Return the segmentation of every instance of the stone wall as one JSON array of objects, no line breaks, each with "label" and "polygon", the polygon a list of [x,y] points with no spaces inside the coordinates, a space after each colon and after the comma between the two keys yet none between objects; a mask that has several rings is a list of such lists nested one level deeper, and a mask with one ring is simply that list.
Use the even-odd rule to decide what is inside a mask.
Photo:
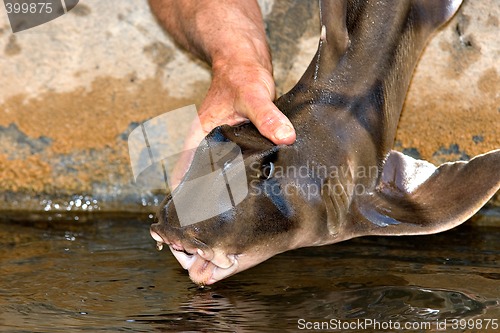
[{"label": "stone wall", "polygon": [[[85,212],[151,212],[164,193],[143,192],[133,182],[127,147],[127,135],[143,121],[180,107],[201,102],[210,82],[209,68],[176,47],[151,15],[146,1],[120,0],[83,0],[66,15],[39,27],[13,34],[4,8],[0,8],[0,83],[0,212],[16,214],[20,211],[81,214]],[[500,10],[497,0],[468,0],[448,25],[438,32],[427,47],[414,76],[402,116],[395,146],[408,154],[438,163],[448,160],[463,159],[500,147],[500,41],[498,37]],[[280,93],[286,92],[301,75],[316,49],[319,31],[317,1],[283,1],[261,0],[273,55],[276,82]]]}]

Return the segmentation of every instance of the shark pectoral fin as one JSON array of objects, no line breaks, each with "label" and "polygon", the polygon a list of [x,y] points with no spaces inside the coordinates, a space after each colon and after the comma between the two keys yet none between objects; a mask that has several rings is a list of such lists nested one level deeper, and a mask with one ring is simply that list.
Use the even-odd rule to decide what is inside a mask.
[{"label": "shark pectoral fin", "polygon": [[442,164],[437,168],[428,162],[417,160],[395,151],[390,152],[384,166],[380,180],[375,192],[366,194],[358,198],[356,205],[361,218],[357,223],[353,223],[353,233],[357,235],[411,235],[436,233],[450,229],[464,222],[480,209],[500,188],[500,150],[495,150],[476,157],[467,162],[462,161]]}]

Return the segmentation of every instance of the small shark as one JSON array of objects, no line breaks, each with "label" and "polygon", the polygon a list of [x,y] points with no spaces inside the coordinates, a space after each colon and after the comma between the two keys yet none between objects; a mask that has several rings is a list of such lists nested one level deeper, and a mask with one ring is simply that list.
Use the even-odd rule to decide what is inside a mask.
[{"label": "small shark", "polygon": [[[158,222],[151,226],[150,233],[159,245],[167,244],[195,284],[209,285],[256,265],[279,253],[302,247],[326,245],[365,235],[418,235],[442,232],[463,223],[482,207],[500,188],[500,149],[478,156],[467,162],[446,163],[437,167],[428,162],[414,159],[391,149],[393,145],[401,110],[415,65],[430,35],[456,12],[462,1],[454,0],[390,0],[365,1],[322,0],[320,4],[321,33],[317,53],[302,77],[294,87],[274,103],[292,121],[298,137],[294,144],[277,146],[262,136],[251,123],[235,126],[224,125],[216,128],[205,138],[207,143],[197,149],[191,166],[180,185],[164,201],[157,216]],[[224,163],[225,172],[244,173],[248,183],[248,193],[240,202],[222,214],[188,225],[181,224],[174,203],[176,197],[193,198],[193,210],[197,209],[194,198],[218,198],[220,189],[208,181],[194,190],[185,184],[204,175],[201,165],[209,152],[209,147],[221,143],[233,143],[241,149],[242,160]]]}]

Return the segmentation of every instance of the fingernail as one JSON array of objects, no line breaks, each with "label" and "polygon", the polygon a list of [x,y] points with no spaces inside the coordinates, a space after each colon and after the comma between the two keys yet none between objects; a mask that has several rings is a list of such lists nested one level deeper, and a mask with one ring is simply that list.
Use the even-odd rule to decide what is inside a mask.
[{"label": "fingernail", "polygon": [[293,128],[292,128],[288,125],[283,125],[276,131],[274,135],[276,139],[281,140],[287,139],[289,137],[293,134]]}]

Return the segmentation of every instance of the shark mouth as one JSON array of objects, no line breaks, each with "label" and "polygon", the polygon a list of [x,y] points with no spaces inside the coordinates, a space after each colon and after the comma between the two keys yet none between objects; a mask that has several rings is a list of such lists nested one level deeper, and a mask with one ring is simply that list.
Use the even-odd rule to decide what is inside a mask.
[{"label": "shark mouth", "polygon": [[191,248],[183,246],[180,242],[171,242],[165,239],[156,232],[151,230],[151,236],[157,243],[158,250],[163,249],[163,244],[167,244],[174,256],[184,269],[188,271],[190,279],[195,283],[201,286],[210,285],[227,277],[237,272],[239,265],[237,255],[232,254],[228,255],[222,251],[215,249],[207,249]]}]

